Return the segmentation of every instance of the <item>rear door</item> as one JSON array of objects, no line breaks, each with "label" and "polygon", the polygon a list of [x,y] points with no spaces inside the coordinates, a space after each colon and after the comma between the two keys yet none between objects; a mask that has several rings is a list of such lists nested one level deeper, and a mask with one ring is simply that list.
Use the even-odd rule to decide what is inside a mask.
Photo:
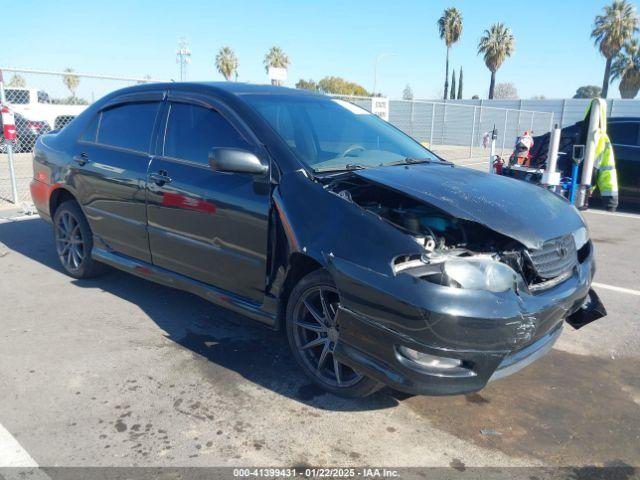
[{"label": "rear door", "polygon": [[208,153],[214,147],[231,147],[257,151],[257,144],[250,131],[224,106],[207,97],[176,94],[170,94],[167,110],[164,116],[158,148],[149,168],[147,210],[150,246],[154,264],[219,288],[256,303],[262,303],[265,287],[269,204],[270,194],[268,176],[261,178],[248,174],[214,172],[208,164]]},{"label": "rear door", "polygon": [[640,123],[637,121],[616,121],[609,123],[607,130],[610,140],[613,146],[616,164],[616,168],[618,173],[619,195],[624,203],[632,202],[640,205]]},{"label": "rear door", "polygon": [[159,119],[164,92],[146,92],[137,95],[121,98],[108,105],[97,114],[76,145],[71,170],[70,183],[74,185],[95,237],[97,246],[149,262],[151,261],[146,226],[146,178],[150,157],[150,147],[154,130]]}]

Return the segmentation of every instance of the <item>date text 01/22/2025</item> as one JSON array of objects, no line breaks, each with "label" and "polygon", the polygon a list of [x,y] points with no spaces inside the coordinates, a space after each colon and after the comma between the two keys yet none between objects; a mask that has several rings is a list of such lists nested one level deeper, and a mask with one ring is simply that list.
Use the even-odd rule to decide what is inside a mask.
[{"label": "date text 01/22/2025", "polygon": [[396,478],[400,475],[396,469],[376,468],[365,468],[282,468],[237,468],[233,470],[233,476],[238,478],[257,477],[275,478],[279,477],[286,478],[391,478]]}]

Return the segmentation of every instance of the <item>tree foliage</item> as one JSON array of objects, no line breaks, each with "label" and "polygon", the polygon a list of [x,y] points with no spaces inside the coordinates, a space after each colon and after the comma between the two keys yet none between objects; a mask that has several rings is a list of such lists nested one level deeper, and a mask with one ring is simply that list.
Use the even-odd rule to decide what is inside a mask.
[{"label": "tree foliage", "polygon": [[335,94],[357,96],[370,96],[369,92],[362,86],[356,83],[348,81],[340,77],[334,76],[326,76],[318,82],[318,88],[321,92],[329,94]]},{"label": "tree foliage", "polygon": [[313,91],[318,91],[318,85],[314,80],[310,79],[308,80],[300,79],[295,85],[296,89],[301,89]]},{"label": "tree foliage", "polygon": [[582,86],[577,89],[573,97],[575,99],[587,99],[596,98],[601,95],[601,87],[594,85],[589,85],[585,86]]},{"label": "tree foliage", "polygon": [[446,60],[445,77],[444,94],[443,98],[446,100],[448,96],[449,80],[449,60],[450,50],[453,45],[459,41],[463,30],[463,19],[459,10],[453,7],[444,10],[442,15],[437,22],[440,39],[444,41],[446,46]]},{"label": "tree foliage", "polygon": [[20,75],[18,74],[14,74],[9,81],[7,85],[8,87],[15,88],[26,88],[27,84],[26,79]]},{"label": "tree foliage", "polygon": [[459,100],[461,100],[463,95],[463,71],[461,66],[460,70],[458,87],[457,98]]},{"label": "tree foliage", "polygon": [[638,29],[638,24],[639,20],[635,5],[626,0],[614,0],[611,4],[603,7],[604,13],[595,17],[594,24],[591,35],[599,49],[601,54],[606,58],[606,62],[601,95],[605,99],[607,96],[613,58],[619,53],[625,43],[632,38],[634,34]]},{"label": "tree foliage", "polygon": [[514,54],[515,50],[515,38],[510,28],[501,23],[495,23],[489,29],[485,31],[479,42],[478,49],[478,53],[483,55],[485,64],[491,73],[491,79],[489,91],[489,99],[494,98],[495,80],[495,75],[498,70],[506,59]]},{"label": "tree foliage", "polygon": [[620,80],[619,89],[622,98],[627,99],[632,99],[636,97],[640,88],[640,44],[637,39],[631,39],[625,43],[621,52],[617,54],[613,61],[611,70],[612,80]]},{"label": "tree foliage", "polygon": [[[290,62],[289,58],[286,54],[280,47],[274,46],[266,53],[263,63],[268,74],[269,67],[280,68],[288,69]],[[282,83],[277,80],[272,80],[272,84],[279,85]]]},{"label": "tree foliage", "polygon": [[414,98],[413,90],[409,84],[407,84],[404,89],[403,91],[402,98],[405,100],[413,100]]},{"label": "tree foliage", "polygon": [[456,80],[455,69],[453,69],[452,74],[451,88],[450,99],[455,99],[456,97]]},{"label": "tree foliage", "polygon": [[76,98],[76,92],[79,86],[80,82],[80,77],[73,74],[74,70],[71,68],[67,68],[64,70],[65,74],[63,77],[63,82],[65,86],[69,89],[72,98]]},{"label": "tree foliage", "polygon": [[216,67],[219,73],[223,75],[226,80],[229,81],[235,76],[237,79],[238,59],[231,47],[225,46],[218,51],[215,61]]},{"label": "tree foliage", "polygon": [[517,90],[513,83],[506,82],[504,83],[500,83],[495,86],[495,94],[494,98],[497,99],[510,100],[514,100],[519,98]]}]

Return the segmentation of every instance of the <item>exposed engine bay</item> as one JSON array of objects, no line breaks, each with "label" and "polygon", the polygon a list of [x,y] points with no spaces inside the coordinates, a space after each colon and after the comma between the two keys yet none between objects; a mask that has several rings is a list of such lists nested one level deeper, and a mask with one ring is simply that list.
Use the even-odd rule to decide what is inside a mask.
[{"label": "exposed engine bay", "polygon": [[[576,250],[568,252],[576,261],[569,261],[560,267],[561,271],[541,276],[541,270],[536,269],[535,260],[527,249],[517,241],[475,222],[456,218],[440,209],[393,189],[376,184],[354,175],[332,177],[324,188],[373,214],[411,236],[422,249],[422,253],[396,257],[392,262],[392,268],[395,274],[406,273],[443,285],[454,286],[468,282],[467,277],[474,272],[466,268],[470,263],[481,272],[477,277],[497,276],[504,280],[496,288],[512,288],[516,291],[526,285],[533,291],[548,288],[566,279],[577,262]],[[541,261],[549,261],[545,256]],[[513,285],[508,287],[510,281]]]}]

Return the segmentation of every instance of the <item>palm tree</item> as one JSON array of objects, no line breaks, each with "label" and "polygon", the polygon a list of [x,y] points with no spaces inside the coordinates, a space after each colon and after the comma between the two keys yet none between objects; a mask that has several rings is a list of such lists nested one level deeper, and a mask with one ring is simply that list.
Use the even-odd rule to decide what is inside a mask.
[{"label": "palm tree", "polygon": [[75,100],[77,89],[80,83],[80,77],[73,74],[74,70],[71,68],[64,69],[65,75],[63,75],[63,81],[64,85],[68,88],[71,94],[71,98]]},{"label": "palm tree", "polygon": [[591,36],[598,47],[601,53],[606,59],[606,63],[601,94],[602,98],[606,98],[610,81],[611,67],[613,59],[620,51],[625,42],[630,39],[638,28],[638,17],[635,6],[625,0],[614,0],[612,4],[604,7],[604,14],[596,16]]},{"label": "palm tree", "polygon": [[443,98],[446,100],[448,96],[449,82],[449,56],[452,45],[459,41],[463,28],[463,21],[461,13],[455,7],[451,7],[444,10],[442,15],[437,22],[439,30],[439,35],[441,39],[445,41],[446,47],[446,68],[445,75],[444,94]]},{"label": "palm tree", "polygon": [[638,40],[634,38],[625,43],[621,52],[614,58],[611,68],[611,76],[612,80],[620,79],[619,89],[622,98],[631,99],[635,98],[640,88],[640,44]]},{"label": "palm tree", "polygon": [[[265,56],[264,61],[265,70],[268,72],[270,67],[287,69],[290,64],[290,61],[288,57],[280,47],[274,46],[269,50]],[[281,80],[272,80],[272,85],[281,85]]]},{"label": "palm tree", "polygon": [[238,60],[233,50],[230,47],[226,46],[220,49],[217,54],[215,61],[218,72],[222,74],[227,81],[230,81],[234,75],[237,77]]},{"label": "palm tree", "polygon": [[478,49],[478,54],[483,54],[485,64],[491,73],[491,77],[489,93],[489,99],[493,99],[494,95],[496,71],[500,68],[505,59],[513,55],[515,48],[515,38],[510,28],[501,23],[494,23],[489,30],[485,31],[479,42]]}]

